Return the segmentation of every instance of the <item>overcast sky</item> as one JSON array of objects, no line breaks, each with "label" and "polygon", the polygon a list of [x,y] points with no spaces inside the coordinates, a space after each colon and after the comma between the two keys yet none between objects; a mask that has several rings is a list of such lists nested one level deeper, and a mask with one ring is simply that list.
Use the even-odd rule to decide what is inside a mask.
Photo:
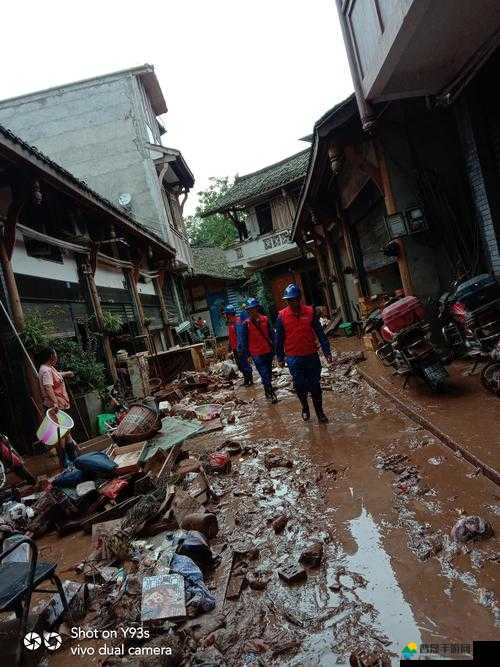
[{"label": "overcast sky", "polygon": [[[37,0],[19,0],[2,6],[0,99],[149,62],[154,65],[169,108],[165,123],[168,130],[163,142],[182,151],[196,178],[195,192],[206,187],[210,176],[241,175],[265,166],[307,147],[299,138],[310,133],[315,120],[353,90],[334,0],[138,0],[87,0],[82,3],[54,0],[42,3]],[[185,212],[192,212],[196,203],[196,194],[191,194]]]}]

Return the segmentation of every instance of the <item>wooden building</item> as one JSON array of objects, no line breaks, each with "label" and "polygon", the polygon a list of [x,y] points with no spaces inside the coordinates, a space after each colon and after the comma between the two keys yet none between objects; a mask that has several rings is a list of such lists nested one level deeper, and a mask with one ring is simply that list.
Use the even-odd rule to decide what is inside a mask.
[{"label": "wooden building", "polygon": [[23,332],[26,313],[35,309],[44,314],[50,306],[58,305],[58,335],[79,337],[81,321],[91,321],[93,329],[99,333],[99,354],[106,364],[111,378],[116,378],[115,364],[109,335],[104,322],[104,311],[120,312],[125,326],[125,343],[132,349],[147,349],[153,338],[158,346],[173,342],[171,328],[173,315],[167,307],[167,277],[175,257],[175,249],[149,229],[140,225],[125,211],[118,208],[50,159],[0,125],[0,221],[2,232],[0,243],[0,295],[5,308],[0,314],[0,357],[2,364],[0,396],[2,427],[22,449],[22,442],[33,441],[34,427],[33,405],[30,398],[36,389],[11,326],[11,321],[18,332]]},{"label": "wooden building", "polygon": [[223,249],[215,247],[192,247],[193,257],[193,272],[185,277],[185,286],[191,308],[191,313],[193,320],[201,316],[207,322],[212,336],[217,338],[227,336],[227,328],[223,314],[223,310],[226,305],[233,305],[238,308],[244,298],[244,292],[241,285],[245,282],[245,273],[241,267],[229,267]]},{"label": "wooden building", "polygon": [[308,249],[304,254],[290,236],[299,196],[309,161],[310,150],[306,150],[252,173],[236,178],[233,186],[210,207],[203,212],[204,216],[216,213],[222,213],[233,222],[239,233],[240,239],[224,250],[228,266],[243,268],[248,278],[258,273],[267,291],[271,294],[275,312],[283,306],[281,295],[289,282],[296,282],[302,287],[307,301],[316,305],[327,305],[316,265]]},{"label": "wooden building", "polygon": [[457,274],[482,269],[488,264],[476,241],[479,231],[470,203],[466,175],[460,160],[461,149],[459,133],[451,110],[427,107],[424,100],[402,100],[376,106],[377,124],[369,133],[364,131],[355,97],[351,96],[326,113],[314,126],[311,157],[298,204],[291,237],[306,250],[310,248],[315,253],[328,299],[340,306],[345,320],[356,319],[359,301],[380,294],[392,293],[398,288],[427,300],[435,300]]}]

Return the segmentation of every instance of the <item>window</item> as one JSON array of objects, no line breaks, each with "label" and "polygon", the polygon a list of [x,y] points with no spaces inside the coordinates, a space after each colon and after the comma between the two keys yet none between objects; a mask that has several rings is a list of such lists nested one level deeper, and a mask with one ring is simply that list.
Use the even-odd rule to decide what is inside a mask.
[{"label": "window", "polygon": [[267,234],[273,231],[273,225],[271,209],[270,203],[267,202],[256,207],[255,210],[260,233],[262,235]]},{"label": "window", "polygon": [[27,255],[31,257],[59,263],[63,264],[63,256],[60,248],[40,241],[24,237],[24,242]]}]

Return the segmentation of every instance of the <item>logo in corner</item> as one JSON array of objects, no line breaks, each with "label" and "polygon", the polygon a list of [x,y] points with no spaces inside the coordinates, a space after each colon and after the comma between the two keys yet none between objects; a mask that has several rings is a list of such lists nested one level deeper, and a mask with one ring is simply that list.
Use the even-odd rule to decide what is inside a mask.
[{"label": "logo in corner", "polygon": [[60,648],[62,642],[62,638],[60,634],[55,632],[44,632],[43,640],[44,638],[44,644],[47,649],[51,651],[55,651]]},{"label": "logo in corner", "polygon": [[410,660],[416,657],[418,648],[416,643],[414,642],[409,642],[403,649],[401,654],[402,658],[406,660]]},{"label": "logo in corner", "polygon": [[41,645],[42,641],[41,637],[38,633],[34,632],[30,632],[25,635],[23,642],[26,649],[30,651],[34,651],[38,649]]}]

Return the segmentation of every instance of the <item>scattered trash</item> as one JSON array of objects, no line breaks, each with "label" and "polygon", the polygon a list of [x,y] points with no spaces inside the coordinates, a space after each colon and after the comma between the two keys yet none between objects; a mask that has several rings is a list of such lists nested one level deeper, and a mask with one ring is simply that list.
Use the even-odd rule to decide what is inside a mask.
[{"label": "scattered trash", "polygon": [[443,457],[439,456],[435,457],[433,457],[428,459],[428,463],[429,463],[432,465],[436,466],[440,465],[443,461],[444,460]]},{"label": "scattered trash", "polygon": [[321,563],[323,555],[323,544],[319,542],[315,542],[304,550],[300,555],[299,562],[305,565],[312,567],[318,567]]},{"label": "scattered trash", "polygon": [[212,513],[205,513],[200,512],[188,514],[181,520],[181,527],[186,530],[191,531],[196,531],[201,533],[208,539],[212,539],[216,537],[218,532],[218,525],[217,516]]},{"label": "scattered trash", "polygon": [[292,461],[286,457],[282,449],[278,447],[276,447],[267,452],[264,457],[264,462],[265,466],[269,469],[280,467],[292,468],[293,464]]},{"label": "scattered trash", "polygon": [[196,417],[201,421],[209,421],[220,417],[222,408],[221,404],[205,404],[203,405],[199,405],[194,408]]},{"label": "scattered trash", "polygon": [[161,574],[159,575],[144,577],[142,588],[141,621],[145,622],[153,620],[164,619],[181,618],[186,615],[184,579],[180,574]]},{"label": "scattered trash", "polygon": [[289,520],[287,515],[283,514],[281,514],[281,515],[275,518],[272,522],[272,526],[274,530],[275,533],[278,534],[282,532],[285,528]]},{"label": "scattered trash", "polygon": [[231,472],[231,459],[229,454],[225,452],[212,452],[208,457],[208,471],[216,473],[227,473]]},{"label": "scattered trash", "polygon": [[287,566],[280,568],[278,572],[279,577],[287,583],[290,584],[296,583],[304,580],[307,576],[306,570],[298,564],[291,564]]},{"label": "scattered trash", "polygon": [[491,525],[479,516],[465,516],[458,520],[451,532],[451,537],[453,541],[465,543],[470,540],[484,539],[490,537],[493,533]]}]

